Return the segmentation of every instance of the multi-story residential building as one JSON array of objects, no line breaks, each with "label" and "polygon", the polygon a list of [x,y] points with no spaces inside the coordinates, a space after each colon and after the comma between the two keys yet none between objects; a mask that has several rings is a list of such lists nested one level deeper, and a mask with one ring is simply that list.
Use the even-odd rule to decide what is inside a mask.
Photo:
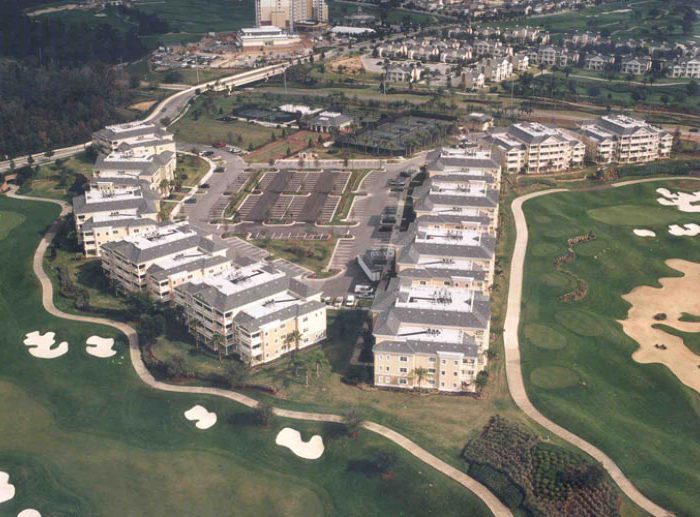
[{"label": "multi-story residential building", "polygon": [[640,57],[634,57],[623,59],[621,63],[621,72],[625,74],[638,75],[643,75],[649,72],[652,66],[652,60],[647,56]]},{"label": "multi-story residential building", "polygon": [[[180,279],[177,275],[184,274],[184,281],[193,280],[197,277],[211,272],[209,268],[216,268],[224,261],[202,262],[197,261],[215,256],[225,258],[228,247],[193,229],[186,223],[159,225],[153,232],[142,235],[134,235],[115,242],[106,243],[102,247],[102,267],[106,275],[122,289],[126,291],[140,291],[149,289],[149,293],[157,299],[165,301],[172,298],[172,287],[179,285]],[[164,279],[158,274],[168,270],[172,276]],[[149,278],[149,270],[155,266],[153,278]]]},{"label": "multi-story residential building", "polygon": [[461,72],[460,77],[460,83],[463,89],[472,90],[482,88],[485,86],[486,77],[483,73],[477,70],[472,69],[468,69]]},{"label": "multi-story residential building", "polygon": [[579,58],[579,54],[565,49],[552,46],[546,46],[548,47],[533,48],[527,53],[531,64],[540,64],[548,66],[557,66],[564,67],[578,63]]},{"label": "multi-story residential building", "polygon": [[255,4],[256,26],[259,27],[274,26],[294,32],[295,23],[311,21],[324,22],[328,22],[328,8],[325,0],[256,0]]},{"label": "multi-story residential building", "polygon": [[513,65],[508,58],[489,58],[479,61],[477,69],[483,73],[487,81],[496,82],[500,82],[509,78],[513,73]]},{"label": "multi-story residential building", "polygon": [[130,151],[135,155],[158,155],[163,152],[168,151],[172,153],[176,153],[176,145],[174,139],[174,135],[155,123],[143,122],[139,121],[108,126],[93,133],[93,145],[97,151],[103,154],[109,154],[116,151],[125,152]]},{"label": "multi-story residential building", "polygon": [[635,163],[646,162],[669,157],[671,153],[673,142],[673,136],[668,132],[641,120],[622,115],[608,115],[600,118],[595,121],[582,124],[579,128],[579,134],[586,145],[589,158],[593,161],[600,163]]},{"label": "multi-story residential building", "polygon": [[512,70],[516,72],[527,72],[529,65],[529,58],[526,52],[519,52],[507,57],[512,66]]},{"label": "multi-story residential building", "polygon": [[228,274],[192,280],[176,288],[175,303],[184,308],[190,331],[210,347],[220,347],[225,355],[236,353],[247,364],[256,365],[272,361],[293,350],[305,348],[326,338],[326,305],[320,301],[320,292],[270,264],[256,264],[233,269]]},{"label": "multi-story residential building", "polygon": [[700,58],[694,57],[680,59],[672,64],[670,67],[669,76],[676,78],[700,78]]},{"label": "multi-story residential building", "polygon": [[377,294],[371,311],[377,315],[374,330],[376,342],[374,349],[374,381],[376,386],[396,388],[429,388],[447,392],[474,391],[476,376],[485,366],[489,341],[490,309],[488,297],[482,293],[461,287],[436,287],[405,282],[395,278],[391,280],[387,289]]},{"label": "multi-story residential building", "polygon": [[477,178],[486,182],[496,190],[500,189],[500,177],[501,167],[499,163],[493,159],[490,148],[483,148],[474,146],[466,148],[439,148],[428,153],[426,160],[426,171],[430,177],[441,175],[458,175],[469,178]]},{"label": "multi-story residential building", "polygon": [[582,141],[566,130],[547,126],[539,123],[525,122],[512,125],[504,129],[500,128],[492,131],[486,139],[491,143],[494,154],[498,157],[504,170],[511,173],[520,173],[535,174],[562,171],[582,165],[585,157],[585,146]]},{"label": "multi-story residential building", "polygon": [[387,82],[397,82],[401,83],[412,82],[416,82],[420,80],[423,74],[423,67],[410,64],[393,63],[386,67],[385,76]]},{"label": "multi-story residential building", "polygon": [[93,174],[95,178],[119,180],[126,178],[131,178],[137,180],[142,184],[146,184],[155,192],[159,192],[164,196],[170,192],[170,184],[174,179],[176,164],[176,153],[169,151],[163,151],[157,154],[136,154],[130,150],[124,152],[116,151],[106,155],[100,154],[97,158]]},{"label": "multi-story residential building", "polygon": [[588,70],[597,71],[604,71],[610,67],[614,64],[614,56],[605,55],[601,54],[589,54],[585,56],[584,64],[584,68]]},{"label": "multi-story residential building", "polygon": [[151,230],[157,222],[160,209],[160,198],[147,187],[131,184],[122,185],[107,181],[93,182],[89,189],[82,194],[73,198],[73,210],[78,241],[82,244],[86,256],[99,256],[104,244],[132,235],[137,235]]}]

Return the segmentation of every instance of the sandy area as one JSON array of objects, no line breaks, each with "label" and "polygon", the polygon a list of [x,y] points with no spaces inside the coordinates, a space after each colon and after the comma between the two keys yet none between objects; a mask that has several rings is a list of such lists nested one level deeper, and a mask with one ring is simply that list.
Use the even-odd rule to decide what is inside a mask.
[{"label": "sandy area", "polygon": [[154,101],[144,101],[133,104],[128,107],[130,109],[142,112],[146,111],[152,107],[157,101],[153,100]]},{"label": "sandy area", "polygon": [[338,72],[341,70],[340,67],[343,67],[344,72],[350,74],[354,72],[358,73],[362,72],[364,68],[362,60],[359,56],[350,57],[342,58],[332,61],[328,66],[330,70],[334,72]]},{"label": "sandy area", "polygon": [[29,353],[35,357],[45,359],[53,359],[62,356],[68,352],[68,343],[65,341],[54,347],[55,341],[55,332],[48,332],[42,335],[38,330],[30,333],[26,334],[24,343],[28,348]]},{"label": "sandy area", "polygon": [[16,516],[19,517],[41,517],[41,513],[35,509],[30,508],[28,509],[23,510]]},{"label": "sandy area", "polygon": [[682,225],[673,225],[669,226],[669,233],[675,236],[695,236],[700,234],[700,225],[693,223]]},{"label": "sandy area", "polygon": [[314,435],[308,442],[304,442],[301,438],[301,434],[297,430],[287,427],[279,432],[276,438],[275,444],[288,448],[296,455],[305,459],[315,460],[321,457],[324,451],[324,446],[322,437],[318,435]]},{"label": "sandy area", "polygon": [[9,474],[4,472],[0,471],[0,504],[10,500],[14,498],[15,492],[15,487],[9,481]]},{"label": "sandy area", "polygon": [[207,409],[200,405],[195,405],[184,413],[185,419],[192,421],[196,421],[195,425],[198,429],[205,430],[211,428],[217,421],[217,417],[216,413],[208,411]]},{"label": "sandy area", "polygon": [[114,340],[113,338],[104,338],[97,336],[90,336],[86,342],[86,352],[94,357],[103,358],[108,358],[114,356],[117,352],[113,350]]},{"label": "sandy area", "polygon": [[680,211],[687,212],[700,212],[700,190],[692,193],[676,192],[674,193],[665,188],[659,188],[655,191],[663,197],[657,198],[658,203],[665,206],[677,206]]},{"label": "sandy area", "polygon": [[[638,286],[622,298],[631,304],[627,319],[620,322],[625,333],[637,342],[641,347],[632,354],[633,359],[640,363],[659,363],[668,367],[682,383],[700,392],[700,357],[685,346],[682,339],[651,326],[655,324],[663,324],[683,332],[700,332],[700,322],[678,321],[682,314],[700,315],[700,297],[697,292],[700,281],[700,264],[679,259],[671,259],[665,262],[670,267],[685,274],[681,277],[669,277],[658,279],[663,287]],[[666,319],[660,322],[653,317],[660,313],[666,314]],[[654,346],[664,345],[665,349]]]},{"label": "sandy area", "polygon": [[646,229],[634,229],[633,231],[634,235],[641,237],[654,237],[657,235],[654,231]]}]

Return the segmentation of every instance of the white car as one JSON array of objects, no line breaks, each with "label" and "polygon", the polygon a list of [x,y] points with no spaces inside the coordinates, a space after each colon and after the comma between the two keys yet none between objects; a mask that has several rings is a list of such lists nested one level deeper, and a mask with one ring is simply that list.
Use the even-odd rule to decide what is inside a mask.
[{"label": "white car", "polygon": [[354,307],[356,302],[355,296],[350,294],[345,299],[345,303],[343,304],[347,307]]}]

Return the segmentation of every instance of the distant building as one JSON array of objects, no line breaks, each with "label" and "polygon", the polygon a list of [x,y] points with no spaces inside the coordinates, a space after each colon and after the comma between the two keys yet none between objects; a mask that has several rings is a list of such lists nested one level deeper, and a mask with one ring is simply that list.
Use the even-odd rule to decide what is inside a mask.
[{"label": "distant building", "polygon": [[412,64],[393,63],[386,68],[385,75],[387,82],[402,83],[418,82],[423,76],[423,67]]},{"label": "distant building", "polygon": [[292,33],[295,29],[295,23],[312,21],[315,22],[328,22],[328,8],[325,0],[255,0],[256,27],[262,27],[273,26],[286,29]]},{"label": "distant building", "polygon": [[601,54],[590,54],[585,57],[584,64],[584,68],[588,70],[597,71],[603,71],[614,64],[614,56],[610,56]]},{"label": "distant building", "polygon": [[176,146],[173,134],[169,132],[159,125],[146,122],[131,122],[108,126],[93,133],[93,146],[99,153],[108,154],[119,151],[123,153],[130,152],[135,156],[156,155],[166,151],[176,153]]},{"label": "distant building", "polygon": [[286,46],[300,43],[300,37],[290,34],[286,31],[274,26],[266,26],[264,27],[246,28],[240,29],[238,36],[241,48],[279,46]]},{"label": "distant building", "polygon": [[621,115],[606,115],[592,122],[581,124],[579,128],[579,134],[586,145],[589,158],[598,163],[641,163],[669,157],[673,143],[673,136],[668,132],[644,121]]},{"label": "distant building", "polygon": [[[124,152],[116,151],[106,155],[99,154],[95,164],[94,177],[104,180],[112,180],[116,181],[132,179],[148,186],[155,192],[159,192],[164,196],[168,194],[170,187],[169,183],[173,181],[176,167],[176,154],[171,151],[163,151],[158,154],[142,155],[135,154],[131,151]],[[167,186],[162,182],[168,182]]]},{"label": "distant building", "polygon": [[493,153],[499,158],[504,171],[511,173],[519,173],[534,174],[564,171],[582,165],[585,157],[585,146],[581,140],[566,130],[531,122],[525,122],[512,125],[504,129],[494,129],[486,139],[492,146]]},{"label": "distant building", "polygon": [[349,116],[336,112],[323,111],[306,122],[306,124],[310,130],[321,133],[344,132],[348,132],[353,123],[353,118]]},{"label": "distant building", "polygon": [[476,112],[472,112],[465,117],[464,125],[469,131],[485,132],[493,126],[493,117],[490,116],[483,113]]},{"label": "distant building", "polygon": [[647,55],[642,57],[635,57],[623,59],[621,65],[621,70],[623,74],[639,75],[643,75],[649,72],[652,66],[652,60]]},{"label": "distant building", "polygon": [[693,78],[697,79],[700,78],[700,58],[692,57],[690,58],[679,59],[670,66],[669,75],[674,78]]}]

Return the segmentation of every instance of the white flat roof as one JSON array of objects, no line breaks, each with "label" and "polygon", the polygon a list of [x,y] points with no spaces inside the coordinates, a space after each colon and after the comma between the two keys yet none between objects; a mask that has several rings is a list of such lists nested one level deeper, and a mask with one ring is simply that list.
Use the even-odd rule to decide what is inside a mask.
[{"label": "white flat roof", "polygon": [[404,301],[397,300],[394,307],[401,308],[466,312],[472,312],[474,297],[474,291],[469,289],[448,287],[437,288],[419,285],[407,288],[400,291],[409,297]]},{"label": "white flat roof", "polygon": [[454,229],[445,230],[433,229],[419,231],[415,239],[416,243],[444,244],[453,245],[478,246],[481,241],[481,233],[472,229],[464,229],[460,230]]},{"label": "white flat roof", "polygon": [[112,191],[107,191],[99,189],[92,189],[85,192],[85,200],[86,204],[106,202],[107,201],[117,201],[137,199],[141,199],[143,195],[139,187],[135,188],[120,190]]},{"label": "white flat roof", "polygon": [[221,277],[220,276],[214,277],[209,276],[204,278],[192,281],[192,283],[198,284],[203,283],[217,289],[224,295],[228,296],[252,287],[261,285],[284,276],[283,272],[279,271],[272,273],[261,268],[259,264],[252,264],[252,265],[236,269],[225,276]]},{"label": "white flat roof", "polygon": [[130,237],[126,239],[136,247],[142,250],[174,242],[193,236],[198,234],[192,229],[183,231],[182,227],[188,224],[185,222],[182,223],[176,223],[169,225],[158,227],[150,233],[139,236]]}]

